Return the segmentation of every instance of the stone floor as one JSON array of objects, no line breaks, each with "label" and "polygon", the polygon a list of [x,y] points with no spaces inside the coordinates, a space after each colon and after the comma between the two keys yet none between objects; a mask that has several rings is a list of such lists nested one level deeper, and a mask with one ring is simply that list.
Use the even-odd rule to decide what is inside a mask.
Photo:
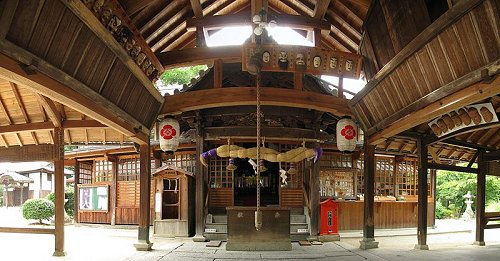
[{"label": "stone floor", "polygon": [[[292,251],[271,251],[251,252],[225,251],[225,242],[219,247],[212,248],[206,247],[206,243],[194,243],[191,238],[161,238],[151,237],[154,251],[144,252],[136,252],[133,246],[137,237],[137,229],[133,226],[85,225],[67,225],[65,229],[66,238],[65,247],[67,253],[66,257],[52,257],[54,242],[54,237],[50,235],[18,234],[0,233],[0,260],[98,260],[160,260],[164,261],[189,260],[197,261],[208,260],[351,260],[391,260],[398,261],[423,260],[427,261],[436,260],[452,260],[456,261],[467,260],[500,260],[500,229],[485,230],[486,246],[481,247],[472,245],[475,233],[473,221],[467,222],[456,220],[437,221],[437,228],[429,228],[428,243],[430,250],[418,250],[412,249],[416,243],[416,229],[375,230],[376,239],[379,243],[379,249],[365,250],[359,250],[359,240],[362,235],[360,231],[353,231],[341,233],[341,241],[326,243],[322,245],[303,246],[293,243]],[[0,214],[0,226],[6,226],[5,217]]]}]

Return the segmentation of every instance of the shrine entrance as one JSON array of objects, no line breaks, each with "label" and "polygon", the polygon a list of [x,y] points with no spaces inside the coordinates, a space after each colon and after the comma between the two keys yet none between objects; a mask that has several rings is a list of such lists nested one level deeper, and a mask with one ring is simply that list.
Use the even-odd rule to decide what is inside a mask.
[{"label": "shrine entrance", "polygon": [[[234,172],[234,206],[256,206],[256,195],[257,181],[255,172],[252,166],[247,159],[235,158],[235,163],[238,167]],[[267,162],[263,163],[267,170],[261,173],[261,206],[279,206],[279,163]]]}]

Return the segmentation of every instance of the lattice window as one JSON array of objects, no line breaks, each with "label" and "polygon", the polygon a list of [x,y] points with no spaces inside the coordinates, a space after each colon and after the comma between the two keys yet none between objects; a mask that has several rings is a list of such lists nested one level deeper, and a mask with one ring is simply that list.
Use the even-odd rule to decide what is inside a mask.
[{"label": "lattice window", "polygon": [[352,168],[352,155],[348,154],[334,153],[325,153],[320,161],[320,166],[321,170],[320,175],[320,196],[331,197],[336,196],[334,197],[354,196],[354,175],[356,170]]},{"label": "lattice window", "polygon": [[[295,169],[296,167],[298,173],[294,174],[287,173],[287,185],[283,187],[285,188],[296,189],[300,189],[303,187],[304,165],[304,161],[300,161],[300,162],[295,163]],[[292,144],[279,144],[279,151],[280,153],[285,152],[298,147],[302,145]],[[280,164],[280,168],[286,171],[287,171],[291,168],[292,164],[287,162],[281,162]]]},{"label": "lattice window", "polygon": [[113,177],[113,163],[105,160],[95,160],[94,163],[94,182],[98,183],[99,182],[108,182],[112,181]]},{"label": "lattice window", "polygon": [[386,196],[390,195],[394,196],[394,158],[376,157],[376,164],[375,185],[374,183],[375,189],[375,195]]},{"label": "lattice window", "polygon": [[364,162],[362,158],[358,160],[357,160],[355,164],[356,164],[357,174],[357,180],[356,178],[357,186],[357,194],[364,194]]},{"label": "lattice window", "polygon": [[135,157],[137,158],[133,158],[119,159],[118,165],[117,174],[118,181],[132,181],[137,180],[139,179],[140,169],[140,161],[139,157]]},{"label": "lattice window", "polygon": [[331,169],[346,168],[352,169],[352,155],[348,154],[332,153],[325,153],[321,158],[320,162],[320,166],[321,170]]},{"label": "lattice window", "polygon": [[210,188],[233,188],[233,173],[226,169],[230,158],[211,157],[209,161]]},{"label": "lattice window", "polygon": [[165,155],[164,161],[167,164],[175,166],[189,172],[194,173],[195,173],[196,156],[195,152],[181,152],[183,153],[178,153]]},{"label": "lattice window", "polygon": [[418,177],[417,160],[415,159],[405,159],[397,163],[397,174],[398,196],[417,195],[417,187]]},{"label": "lattice window", "polygon": [[93,166],[92,162],[80,162],[79,165],[79,179],[78,183],[81,184],[91,184],[92,182],[92,172]]}]

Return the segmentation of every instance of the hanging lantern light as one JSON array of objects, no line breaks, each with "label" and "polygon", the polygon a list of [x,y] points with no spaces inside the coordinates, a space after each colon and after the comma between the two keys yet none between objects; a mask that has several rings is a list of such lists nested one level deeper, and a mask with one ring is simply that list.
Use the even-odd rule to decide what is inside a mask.
[{"label": "hanging lantern light", "polygon": [[356,146],[357,136],[357,126],[355,122],[349,117],[342,117],[337,123],[336,132],[337,144],[337,148],[341,151],[354,151]]},{"label": "hanging lantern light", "polygon": [[172,118],[165,118],[159,125],[159,134],[160,146],[161,150],[166,151],[176,151],[178,147],[179,143],[180,131],[180,127],[178,121]]},{"label": "hanging lantern light", "polygon": [[234,160],[233,158],[229,158],[229,163],[226,168],[227,170],[232,171],[236,170],[237,168],[238,167],[234,164]]}]

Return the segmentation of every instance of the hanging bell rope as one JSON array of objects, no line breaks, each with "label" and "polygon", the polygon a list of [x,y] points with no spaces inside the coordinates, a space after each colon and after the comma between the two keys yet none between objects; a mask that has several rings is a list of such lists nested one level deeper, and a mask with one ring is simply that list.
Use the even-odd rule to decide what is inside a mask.
[{"label": "hanging bell rope", "polygon": [[[260,162],[260,153],[261,149],[260,150],[261,127],[261,119],[260,96],[260,90],[261,78],[260,67],[256,75],[256,91],[257,95],[256,100],[257,100],[256,123],[256,132],[257,136],[256,139],[257,149],[256,156],[257,162]],[[256,177],[257,175],[256,190],[257,198],[255,216],[255,227],[258,232],[262,227],[262,213],[260,209],[260,173],[261,167],[260,163],[257,166]]]}]

